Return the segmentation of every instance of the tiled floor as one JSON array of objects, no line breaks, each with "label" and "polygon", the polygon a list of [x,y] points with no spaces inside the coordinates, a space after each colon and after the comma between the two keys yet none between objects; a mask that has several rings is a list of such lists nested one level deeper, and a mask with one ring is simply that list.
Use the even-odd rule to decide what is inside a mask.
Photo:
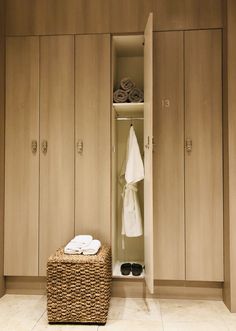
[{"label": "tiled floor", "polygon": [[58,330],[63,331],[75,330],[80,331],[92,331],[96,330],[101,331],[181,331],[236,331],[236,314],[231,314],[227,309],[222,302],[216,301],[169,300],[163,299],[159,300],[155,299],[134,299],[112,298],[110,308],[108,321],[106,326],[57,325],[48,325],[47,321],[46,306],[46,297],[38,295],[5,295],[0,301],[0,331],[43,331],[47,330],[56,331]]}]

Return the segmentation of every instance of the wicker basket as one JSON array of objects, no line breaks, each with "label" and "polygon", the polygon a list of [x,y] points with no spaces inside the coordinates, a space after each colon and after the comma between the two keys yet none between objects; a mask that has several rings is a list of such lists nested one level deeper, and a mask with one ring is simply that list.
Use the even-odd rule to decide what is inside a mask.
[{"label": "wicker basket", "polygon": [[111,296],[111,281],[112,277],[111,268],[111,251],[109,246],[102,246],[97,255],[92,256],[74,255],[65,255],[62,248],[49,258],[47,265],[47,305],[48,319],[49,323],[84,323],[105,324],[107,319],[110,298]]}]

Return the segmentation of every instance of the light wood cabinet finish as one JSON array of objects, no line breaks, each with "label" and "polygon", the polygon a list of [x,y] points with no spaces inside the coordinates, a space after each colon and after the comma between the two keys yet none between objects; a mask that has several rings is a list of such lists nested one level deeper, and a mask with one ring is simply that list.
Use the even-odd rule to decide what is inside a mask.
[{"label": "light wood cabinet finish", "polygon": [[0,298],[4,294],[5,290],[4,269],[4,196],[5,166],[5,0],[0,0]]},{"label": "light wood cabinet finish", "polygon": [[155,279],[181,280],[185,280],[185,235],[184,212],[184,105],[183,50],[183,32],[160,32],[154,34],[154,141],[155,143],[153,156],[154,160],[154,172],[153,176],[154,188],[154,237]]},{"label": "light wood cabinet finish", "polygon": [[[110,36],[105,34],[103,35],[90,35],[76,36],[76,61],[75,74],[76,88],[75,92],[76,98],[76,153],[75,208],[75,230],[76,234],[91,234],[103,242],[110,242],[111,203],[110,190],[110,169],[111,165],[110,144],[111,137],[110,130],[110,111],[111,107],[110,92],[111,81],[110,72]],[[83,151],[79,154],[77,143],[83,142]]]},{"label": "light wood cabinet finish", "polygon": [[224,32],[223,36],[224,48],[223,52],[224,60],[224,79],[223,84],[224,90],[224,94],[223,98],[224,102],[224,157],[224,270],[225,274],[224,291],[224,301],[228,308],[234,313],[236,312],[236,238],[236,205],[235,201],[236,193],[236,95],[235,91],[236,83],[236,45],[235,41],[236,25],[236,2],[233,0],[228,0],[223,2],[224,6]]},{"label": "light wood cabinet finish", "polygon": [[186,280],[205,281],[223,281],[223,214],[222,173],[222,109],[221,46],[221,30],[216,30],[208,31],[193,31],[185,33],[185,131],[186,139],[192,139],[192,152],[185,152],[185,170],[186,174],[185,187],[186,231]]},{"label": "light wood cabinet finish", "polygon": [[5,275],[17,275],[33,276],[38,274],[38,214],[39,192],[39,150],[33,155],[31,148],[32,139],[38,142],[39,136],[39,41],[38,37],[23,37],[17,38],[9,37],[6,42],[6,120],[5,181],[5,222],[4,271]]},{"label": "light wood cabinet finish", "polygon": [[[74,236],[74,36],[52,36],[52,37],[40,37],[40,150],[40,227],[39,258],[39,275],[45,275],[47,258],[57,249],[68,242]],[[42,144],[45,139],[48,144],[45,155],[42,151]]]},{"label": "light wood cabinet finish", "polygon": [[153,246],[153,15],[150,13],[146,26],[144,36],[144,93],[145,97],[144,102],[144,166],[145,170],[144,183],[144,250],[145,272],[145,278],[146,284],[150,293],[154,293],[154,264],[153,253],[154,255]]},{"label": "light wood cabinet finish", "polygon": [[222,19],[221,0],[190,0],[186,1],[166,0],[69,0],[11,0],[7,0],[6,31],[8,35],[18,35],[31,34],[35,35],[44,34],[76,34],[99,33],[124,33],[143,32],[149,13],[154,13],[154,31],[165,30],[198,29],[209,28],[222,28]]},{"label": "light wood cabinet finish", "polygon": [[157,0],[157,21],[155,27],[157,26],[157,30],[179,30],[192,29],[215,28],[220,28],[222,25],[222,16],[221,12],[222,8],[221,0],[189,0],[185,1],[167,0]]}]

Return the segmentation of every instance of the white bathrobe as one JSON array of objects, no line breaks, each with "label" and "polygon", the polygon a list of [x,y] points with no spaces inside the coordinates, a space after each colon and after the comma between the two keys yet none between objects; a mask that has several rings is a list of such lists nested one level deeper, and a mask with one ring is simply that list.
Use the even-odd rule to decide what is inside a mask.
[{"label": "white bathrobe", "polygon": [[131,126],[127,143],[126,164],[121,174],[124,175],[126,181],[126,185],[124,186],[122,195],[123,199],[122,222],[122,235],[126,235],[128,237],[137,237],[143,235],[142,226],[142,220],[139,203],[137,191],[138,192],[137,183],[144,178],[144,168],[142,159],[139,147],[133,126]]}]

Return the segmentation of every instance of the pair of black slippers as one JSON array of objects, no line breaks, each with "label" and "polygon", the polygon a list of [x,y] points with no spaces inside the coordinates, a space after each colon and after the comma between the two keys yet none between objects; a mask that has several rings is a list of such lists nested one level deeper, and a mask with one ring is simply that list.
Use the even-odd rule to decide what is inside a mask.
[{"label": "pair of black slippers", "polygon": [[132,263],[123,263],[120,268],[121,272],[121,274],[126,276],[130,274],[132,271],[132,275],[135,276],[140,276],[143,270],[143,268],[141,264],[134,263],[130,264]]}]

